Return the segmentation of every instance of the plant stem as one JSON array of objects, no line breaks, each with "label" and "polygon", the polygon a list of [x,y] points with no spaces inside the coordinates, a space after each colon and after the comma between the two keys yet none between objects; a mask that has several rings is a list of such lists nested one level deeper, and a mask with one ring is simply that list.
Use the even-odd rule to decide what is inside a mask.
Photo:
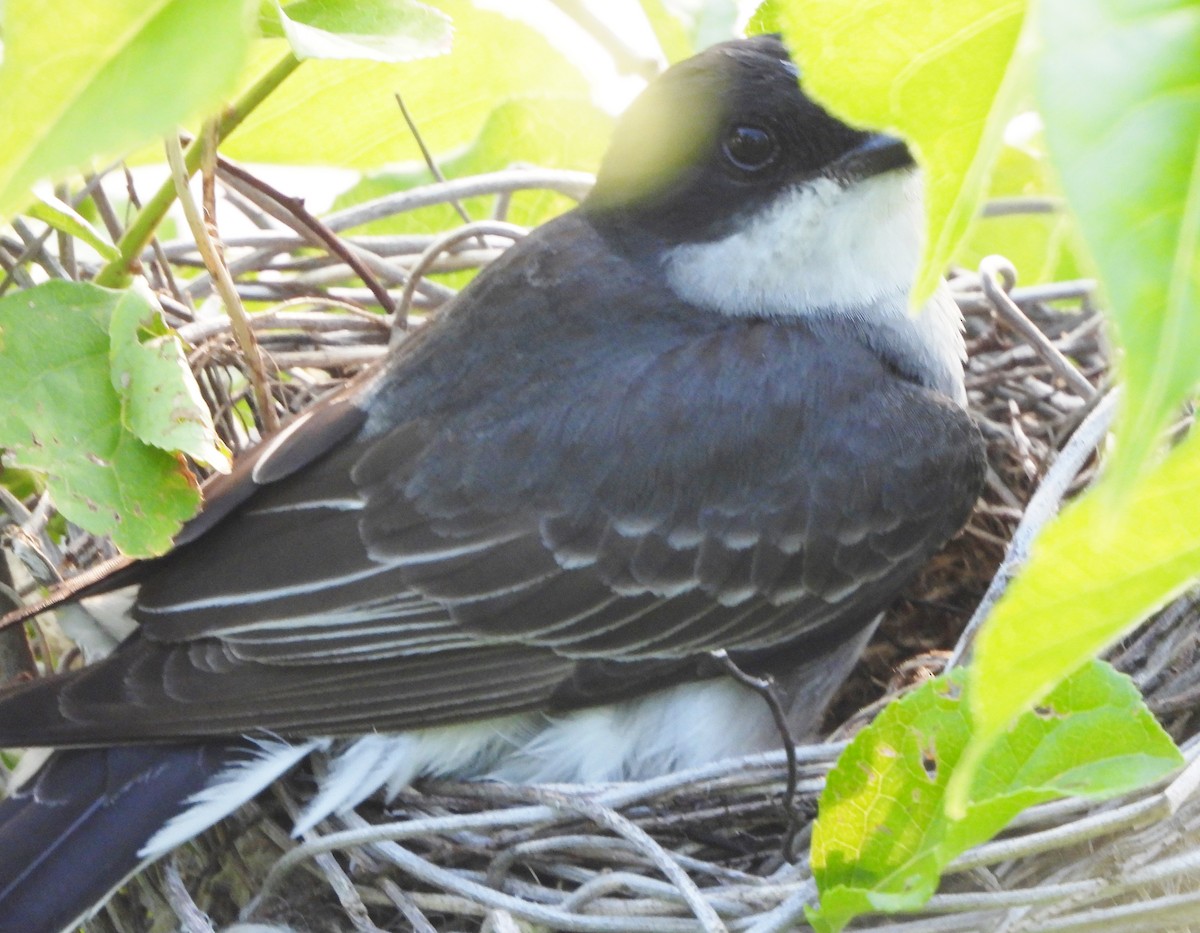
[{"label": "plant stem", "polygon": [[[146,247],[176,196],[174,180],[169,177],[144,205],[117,244],[119,256],[104,266],[95,278],[95,284],[107,287],[120,287],[127,283],[131,268]],[[277,87],[299,66],[300,61],[289,51],[270,69],[223,112],[217,124],[217,140],[223,140]],[[198,137],[185,149],[184,160],[189,177],[198,169],[203,149],[202,140]]]}]

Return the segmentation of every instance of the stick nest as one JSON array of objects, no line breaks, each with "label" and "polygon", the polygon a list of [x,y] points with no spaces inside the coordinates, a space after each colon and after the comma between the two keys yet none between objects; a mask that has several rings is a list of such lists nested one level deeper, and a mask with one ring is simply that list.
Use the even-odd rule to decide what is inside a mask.
[{"label": "stick nest", "polygon": [[[1021,287],[1002,262],[989,258],[978,271],[957,270],[950,285],[966,317],[969,404],[988,444],[988,486],[966,529],[942,550],[889,611],[877,636],[829,711],[830,742],[798,748],[799,808],[806,819],[790,861],[785,852],[783,750],[643,783],[593,787],[534,787],[428,781],[402,792],[388,807],[377,801],[344,818],[331,818],[299,842],[290,838],[291,817],[311,790],[311,776],[296,775],[131,883],[88,926],[89,931],[204,930],[241,920],[313,931],[653,931],[806,929],[801,908],[815,897],[804,851],[823,780],[845,741],[893,696],[937,673],[996,573],[1027,502],[1068,438],[1095,405],[1111,363],[1090,280]],[[522,232],[502,222],[508,199],[523,188],[580,196],[588,181],[573,172],[513,171],[443,183],[359,205],[315,221],[301,205],[240,168],[217,168],[220,215],[241,214],[251,232],[223,235],[223,258],[238,300],[270,305],[245,317],[255,340],[239,339],[227,315],[210,313],[216,271],[190,238],[155,244],[143,261],[169,321],[191,347],[190,360],[224,441],[237,452],[383,355],[396,330],[377,308],[391,304],[417,327],[454,293],[435,276],[486,265]],[[1186,930],[1196,909],[1200,812],[1184,779],[1101,805],[1067,800],[1029,810],[1004,836],[959,858],[924,915],[860,920],[853,929],[923,932],[991,930]],[[1187,594],[1112,652],[1111,659],[1135,679],[1162,722],[1192,757],[1200,679],[1197,657],[1197,596]],[[497,218],[442,235],[337,235],[341,230],[467,195],[494,194]],[[46,238],[0,243],[0,259],[19,282],[36,265],[50,274],[86,278],[93,272],[83,260],[63,263]],[[109,554],[106,544],[74,533],[57,569],[85,567]],[[1095,456],[1069,483],[1069,495],[1089,485],[1096,469]],[[34,643],[44,665],[55,656],[53,634],[41,633]],[[20,555],[36,577],[48,571],[35,556]],[[50,510],[35,508],[24,521],[42,522],[42,531]],[[1044,339],[1026,339],[1030,320]]]}]

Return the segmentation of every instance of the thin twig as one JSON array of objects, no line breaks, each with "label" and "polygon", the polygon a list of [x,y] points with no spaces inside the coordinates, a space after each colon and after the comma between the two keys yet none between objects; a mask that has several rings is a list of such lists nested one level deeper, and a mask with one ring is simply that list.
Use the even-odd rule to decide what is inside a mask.
[{"label": "thin twig", "polygon": [[408,313],[417,284],[441,253],[466,239],[488,235],[504,236],[516,242],[527,234],[527,229],[500,221],[485,220],[470,223],[435,239],[426,249],[411,270],[409,280],[406,284],[393,321],[393,345],[403,339],[403,333],[408,327]]},{"label": "thin twig", "polygon": [[176,185],[177,196],[211,276],[216,284],[229,317],[235,337],[247,363],[257,403],[257,411],[268,434],[278,429],[278,419],[271,396],[264,362],[245,311],[219,249],[213,240],[192,196],[188,183],[188,173],[178,136],[169,136],[166,141],[166,153]]},{"label": "thin twig", "polygon": [[747,674],[729,656],[725,650],[711,652],[712,657],[733,680],[760,695],[770,710],[786,756],[787,766],[787,781],[783,804],[784,813],[789,826],[782,847],[786,858],[790,855],[792,841],[801,828],[800,816],[795,806],[797,781],[796,743],[788,724],[786,714],[780,701],[774,680],[769,677],[761,678]]},{"label": "thin twig", "polygon": [[436,929],[410,896],[399,888],[391,879],[384,878],[380,884],[384,892],[401,913],[412,929],[412,933],[437,933]]},{"label": "thin twig", "polygon": [[[349,265],[371,291],[385,313],[392,314],[395,308],[390,296],[361,259],[358,252],[350,248],[322,221],[309,212],[301,198],[295,198],[284,194],[265,182],[221,157],[217,163],[224,178],[236,180],[243,186],[240,190],[266,211],[311,240],[335,253]],[[254,199],[252,191],[266,196],[269,200]],[[274,210],[271,202],[279,206],[283,211]]]},{"label": "thin twig", "polygon": [[1008,216],[1018,214],[1034,214],[1057,213],[1062,212],[1065,207],[1065,200],[1059,197],[1043,196],[1033,197],[1014,197],[996,198],[986,202],[979,216],[988,217]]},{"label": "thin twig", "polygon": [[727,928],[688,875],[650,835],[611,808],[605,806],[582,794],[567,794],[543,791],[537,795],[552,807],[583,815],[593,822],[610,830],[630,842],[637,850],[646,855],[678,890],[706,933],[727,933]]},{"label": "thin twig", "polygon": [[961,635],[946,665],[948,671],[959,663],[969,650],[978,631],[1012,579],[1028,559],[1031,546],[1044,525],[1057,513],[1064,496],[1075,477],[1106,435],[1115,413],[1119,392],[1112,389],[1097,405],[1075,432],[1049,469],[1027,507],[1003,561],[980,603]]},{"label": "thin twig", "polygon": [[[446,179],[431,152],[428,148],[400,93],[396,92],[394,96],[411,135],[417,144],[428,169],[435,180],[440,183],[445,183]],[[453,198],[450,203],[463,222],[467,224],[471,223],[472,219],[458,198]]]},{"label": "thin twig", "polygon": [[331,230],[338,231],[352,228],[404,212],[466,198],[535,189],[551,190],[579,200],[585,196],[594,183],[594,175],[577,171],[541,169],[508,169],[502,171],[449,180],[444,183],[423,186],[407,191],[382,196],[326,215],[324,221]]},{"label": "thin twig", "polygon": [[211,919],[195,903],[181,877],[175,859],[170,857],[163,869],[164,887],[168,902],[180,924],[180,933],[216,933]]},{"label": "thin twig", "polygon": [[[1092,397],[1097,391],[1078,370],[1029,319],[1005,291],[1015,283],[1015,271],[1009,261],[1003,257],[989,256],[982,260],[979,268],[981,281],[986,295],[998,313],[1001,320],[1022,336],[1069,386],[1085,399]],[[1005,287],[1000,287],[999,278],[1005,279]]]}]

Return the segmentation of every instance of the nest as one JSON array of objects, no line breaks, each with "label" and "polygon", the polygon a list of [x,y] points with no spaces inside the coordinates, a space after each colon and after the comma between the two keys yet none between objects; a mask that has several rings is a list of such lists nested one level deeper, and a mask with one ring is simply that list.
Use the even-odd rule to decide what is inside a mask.
[{"label": "nest", "polygon": [[[293,816],[311,789],[311,775],[298,774],[135,880],[87,925],[90,931],[205,930],[240,920],[310,931],[513,931],[530,929],[662,933],[727,930],[756,932],[804,929],[803,907],[816,897],[804,852],[822,783],[847,738],[890,698],[940,671],[995,577],[1035,490],[1048,478],[1043,513],[1090,483],[1096,468],[1093,439],[1067,456],[1059,454],[1082,423],[1101,429],[1109,358],[1090,280],[1021,288],[1002,259],[953,274],[950,285],[966,316],[970,407],[986,438],[990,464],[986,491],[966,529],[937,556],[899,599],[829,713],[830,741],[796,749],[798,835],[783,806],[788,777],[783,750],[640,783],[568,787],[426,782],[346,816],[330,818],[298,841],[289,836]],[[272,302],[270,310],[242,316],[262,356],[224,315],[205,314],[203,305],[221,285],[191,239],[156,243],[143,261],[169,321],[191,346],[190,361],[226,444],[238,451],[384,354],[398,329],[369,307],[381,305],[416,327],[453,293],[432,276],[485,265],[522,233],[502,221],[513,192],[540,188],[580,196],[588,181],[574,172],[512,171],[442,183],[361,204],[317,221],[300,204],[234,165],[220,165],[221,212],[237,211],[257,230],[224,237],[224,301]],[[862,919],[853,928],[914,933],[941,931],[1185,930],[1200,901],[1200,809],[1191,768],[1173,782],[1100,805],[1068,800],[1029,810],[999,839],[968,852],[952,865],[941,890],[920,916]],[[1132,675],[1167,729],[1195,758],[1198,598],[1189,594],[1166,609],[1111,654],[1116,665]],[[411,209],[481,194],[495,195],[497,217],[441,236],[339,236],[337,232]],[[35,578],[86,567],[107,555],[106,544],[75,533],[62,555],[20,552]],[[11,277],[27,262],[61,269],[43,237],[39,244],[0,242]],[[26,542],[39,540],[48,511],[16,512]],[[49,634],[34,642],[44,660],[54,654]],[[73,261],[66,273],[86,278],[91,270]]]}]

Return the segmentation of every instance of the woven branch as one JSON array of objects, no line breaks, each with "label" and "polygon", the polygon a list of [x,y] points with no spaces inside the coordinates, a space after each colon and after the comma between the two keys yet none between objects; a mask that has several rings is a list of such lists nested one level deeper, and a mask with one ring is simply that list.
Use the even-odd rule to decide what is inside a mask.
[{"label": "woven branch", "polygon": [[[803,908],[816,894],[805,858],[783,858],[785,759],[783,750],[657,779],[611,786],[527,787],[482,783],[425,782],[402,792],[389,806],[371,801],[349,816],[330,818],[300,840],[290,838],[291,817],[312,781],[298,774],[133,882],[87,925],[92,933],[175,929],[205,931],[239,920],[313,931],[464,930],[503,933],[531,929],[656,933],[727,930],[748,933],[804,929]],[[939,671],[992,581],[1029,503],[1074,432],[1100,405],[1110,366],[1090,280],[1021,287],[1003,262],[989,257],[980,271],[958,270],[950,285],[967,318],[969,405],[987,440],[990,467],[986,492],[965,530],[936,557],[894,605],[826,722],[837,741],[798,748],[798,800],[811,819],[825,777],[845,741],[890,698]],[[963,855],[920,917],[861,919],[853,928],[912,933],[951,931],[1185,930],[1200,907],[1200,803],[1195,792],[1200,766],[1194,763],[1173,782],[1099,805],[1069,799],[1032,809],[1002,837]],[[306,407],[385,353],[393,328],[374,309],[371,292],[333,251],[313,252],[313,241],[254,205],[244,180],[222,200],[222,215],[239,210],[261,229],[223,239],[233,286],[242,299],[278,303],[248,319],[265,360],[270,403],[281,420]],[[144,259],[169,321],[191,345],[190,360],[226,444],[239,451],[258,440],[234,412],[234,405],[255,405],[247,364],[226,321],[197,316],[192,307],[213,287],[194,242],[155,243]],[[1114,664],[1131,674],[1193,763],[1200,755],[1195,706],[1200,693],[1197,596],[1189,593],[1112,651]],[[399,306],[411,295],[413,327],[436,312],[452,292],[428,275],[482,266],[499,255],[509,239],[479,234],[466,237],[346,235],[342,252],[370,271]],[[581,196],[588,184],[578,173],[513,171],[448,182],[363,204],[323,219],[333,232],[455,197],[494,194],[501,212],[510,192],[539,187]],[[51,510],[5,501],[31,570],[43,581],[66,566],[87,567],[109,553],[106,544],[75,533],[61,555],[44,534]],[[1057,468],[1037,509],[1045,516],[1093,479],[1097,459],[1082,440]],[[28,257],[48,275],[64,275],[49,241]],[[72,265],[84,279],[96,270],[78,257]]]}]

